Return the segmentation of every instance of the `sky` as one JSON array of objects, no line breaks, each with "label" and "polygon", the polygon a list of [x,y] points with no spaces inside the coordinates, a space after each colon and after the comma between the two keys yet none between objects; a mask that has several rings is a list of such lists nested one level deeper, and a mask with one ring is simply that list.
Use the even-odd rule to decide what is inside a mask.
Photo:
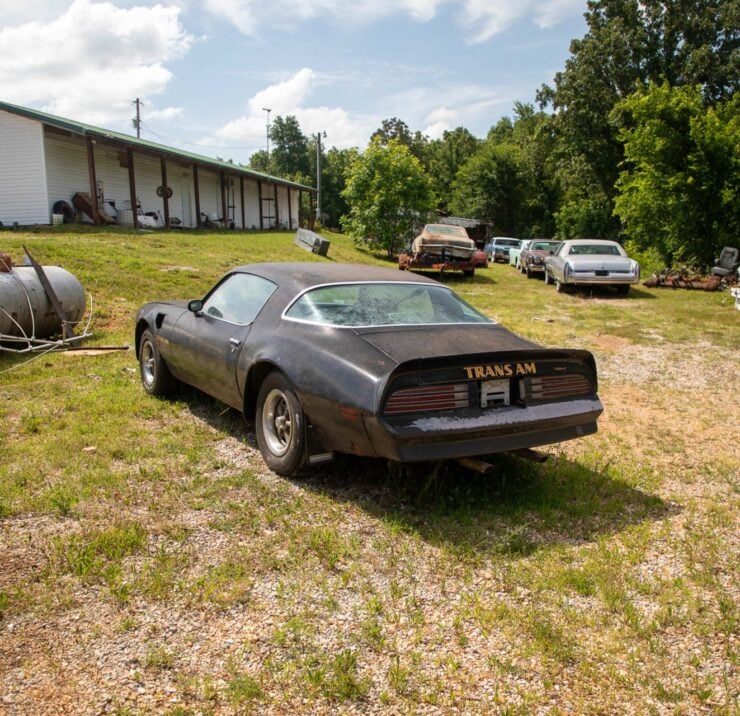
[{"label": "sky", "polygon": [[536,89],[563,68],[571,39],[584,36],[586,0],[269,0],[162,0],[159,4],[142,0],[0,0],[0,100],[134,135],[134,98],[141,98],[142,138],[202,154],[246,163],[253,152],[266,147],[266,125],[268,117],[295,115],[305,135],[326,132],[325,147],[363,147],[385,118],[397,117],[431,138],[462,125],[481,138],[503,116],[512,116],[515,101],[534,103]]}]

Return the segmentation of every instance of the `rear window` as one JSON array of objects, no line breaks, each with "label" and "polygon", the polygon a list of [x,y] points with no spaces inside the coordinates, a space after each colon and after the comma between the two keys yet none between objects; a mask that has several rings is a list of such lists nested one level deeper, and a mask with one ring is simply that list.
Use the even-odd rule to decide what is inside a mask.
[{"label": "rear window", "polygon": [[334,285],[315,288],[301,295],[286,312],[285,317],[318,324],[351,327],[422,324],[491,323],[490,319],[479,313],[447,288],[441,286],[395,283],[367,283]]},{"label": "rear window", "polygon": [[611,244],[582,244],[580,245],[571,245],[569,251],[569,255],[607,255],[620,256],[622,255],[617,245]]}]

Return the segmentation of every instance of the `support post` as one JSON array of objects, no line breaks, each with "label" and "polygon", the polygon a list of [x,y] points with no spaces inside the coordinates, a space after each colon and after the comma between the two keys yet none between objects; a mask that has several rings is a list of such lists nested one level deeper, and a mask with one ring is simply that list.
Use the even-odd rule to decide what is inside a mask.
[{"label": "support post", "polygon": [[277,183],[274,183],[274,199],[275,219],[273,228],[278,231],[279,227],[279,223],[278,219],[279,215],[278,192],[278,187]]},{"label": "support post", "polygon": [[228,221],[227,214],[227,196],[226,181],[227,181],[225,173],[223,171],[220,173],[221,187],[221,205],[222,221],[225,229]]},{"label": "support post", "polygon": [[240,186],[240,195],[241,217],[241,226],[243,230],[246,229],[245,214],[245,203],[244,182],[244,178],[241,174],[239,178]]},{"label": "support post", "polygon": [[257,180],[258,188],[258,196],[259,214],[260,230],[264,230],[263,200],[262,189],[262,184],[261,180]]},{"label": "support post", "polygon": [[87,148],[88,170],[91,201],[93,216],[91,217],[95,225],[100,225],[101,223],[97,198],[97,185],[94,154],[94,143],[92,138],[88,136],[86,142]]},{"label": "support post", "polygon": [[287,187],[287,196],[288,210],[289,226],[289,230],[292,230],[293,226],[292,221],[292,210],[291,195],[291,191],[290,187]]},{"label": "support post", "polygon": [[134,155],[133,150],[130,146],[127,151],[130,200],[133,218],[133,228],[138,230],[138,217],[136,191],[135,178]]},{"label": "support post", "polygon": [[163,202],[164,223],[165,229],[170,230],[170,223],[169,200],[168,194],[167,171],[166,158],[164,154],[160,155],[161,169],[161,176],[163,192],[162,198]]},{"label": "support post", "polygon": [[195,163],[193,166],[193,174],[194,194],[195,200],[196,222],[196,228],[202,228],[201,217],[200,197],[199,186],[198,167]]}]

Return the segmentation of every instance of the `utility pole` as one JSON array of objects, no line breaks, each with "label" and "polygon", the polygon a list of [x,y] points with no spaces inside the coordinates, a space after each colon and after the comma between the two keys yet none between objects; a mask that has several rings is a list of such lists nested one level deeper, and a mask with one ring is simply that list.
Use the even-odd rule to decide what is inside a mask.
[{"label": "utility pole", "polygon": [[140,106],[142,103],[138,97],[131,103],[136,105],[136,117],[132,121],[133,126],[136,130],[136,134],[137,138],[140,138],[141,125],[140,110]]},{"label": "utility pole", "polygon": [[[318,132],[316,136],[317,140],[317,155],[316,159],[317,171],[317,175],[316,179],[317,189],[316,220],[320,222],[321,220],[321,144],[322,132]],[[326,138],[326,131],[323,131],[323,137]]]},{"label": "utility pole", "polygon": [[268,170],[269,172],[270,149],[270,116],[271,108],[263,108],[261,109],[267,113],[266,136],[266,142],[267,164]]}]

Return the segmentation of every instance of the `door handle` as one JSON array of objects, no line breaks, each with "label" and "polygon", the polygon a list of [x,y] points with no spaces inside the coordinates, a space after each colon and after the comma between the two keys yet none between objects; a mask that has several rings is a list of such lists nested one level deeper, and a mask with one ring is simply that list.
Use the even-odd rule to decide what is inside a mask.
[{"label": "door handle", "polygon": [[235,347],[237,347],[241,344],[241,340],[233,337],[229,339],[230,344]]}]

